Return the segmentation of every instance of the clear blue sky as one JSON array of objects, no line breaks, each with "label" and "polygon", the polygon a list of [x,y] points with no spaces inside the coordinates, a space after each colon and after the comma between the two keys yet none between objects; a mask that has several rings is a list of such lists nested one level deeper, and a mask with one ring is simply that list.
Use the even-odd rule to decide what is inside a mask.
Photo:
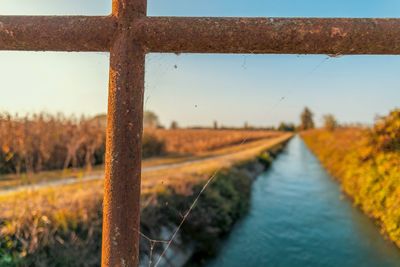
[{"label": "clear blue sky", "polygon": [[[400,107],[400,56],[351,56],[332,58],[326,56],[266,55],[173,55],[152,54],[147,56],[146,79],[146,109],[154,110],[167,126],[171,120],[176,120],[182,125],[210,125],[215,119],[226,125],[241,125],[246,121],[255,125],[273,125],[283,120],[297,122],[300,111],[307,104],[315,113],[318,122],[324,113],[333,113],[342,122],[372,122],[376,114],[384,114],[396,107]],[[105,112],[107,101],[108,53],[58,53],[0,52],[0,110],[21,113],[43,111],[94,115]],[[342,17],[400,17],[400,0],[270,0],[149,0],[148,15],[207,16]],[[109,14],[112,0],[1,0],[0,15],[30,14],[35,15],[62,15],[67,14],[100,15]]]}]

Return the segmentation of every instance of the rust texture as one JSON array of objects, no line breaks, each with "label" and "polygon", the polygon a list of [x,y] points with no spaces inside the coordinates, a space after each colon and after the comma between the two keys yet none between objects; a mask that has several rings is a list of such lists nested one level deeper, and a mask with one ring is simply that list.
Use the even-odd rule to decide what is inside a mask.
[{"label": "rust texture", "polygon": [[143,41],[149,52],[201,53],[250,53],[301,54],[328,54],[332,55],[343,54],[400,54],[400,19],[347,19],[343,18],[333,19],[311,18],[196,18],[174,17],[148,17],[139,21],[132,27],[136,32],[136,38]]},{"label": "rust texture", "polygon": [[65,16],[0,16],[0,50],[19,50],[48,51],[109,51],[111,42],[116,29],[116,20],[112,17]]},{"label": "rust texture", "polygon": [[113,14],[118,20],[117,32],[110,53],[110,70],[108,116],[106,148],[106,165],[103,216],[102,267],[139,266],[140,200],[141,172],[141,143],[143,127],[143,113],[145,53],[144,47],[133,38],[133,32],[129,25],[137,19],[146,15],[146,0],[113,0]]},{"label": "rust texture", "polygon": [[0,50],[92,51],[109,51],[113,37],[116,33],[118,28],[124,27],[132,32],[135,41],[143,43],[147,48],[147,52],[204,53],[263,53],[298,54],[341,54],[345,55],[356,54],[400,54],[400,19],[356,19],[338,18],[334,19],[312,18],[196,18],[174,17],[144,17],[142,11],[146,1],[124,1],[124,8],[120,8],[118,4],[113,4],[113,17],[59,16],[42,17],[38,16],[0,16]]}]

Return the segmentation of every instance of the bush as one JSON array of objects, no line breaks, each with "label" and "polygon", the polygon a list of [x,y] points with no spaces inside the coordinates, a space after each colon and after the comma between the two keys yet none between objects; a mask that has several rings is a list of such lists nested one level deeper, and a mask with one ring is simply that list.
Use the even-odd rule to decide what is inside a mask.
[{"label": "bush", "polygon": [[400,171],[399,130],[399,111],[394,111],[387,117],[382,119],[368,132],[362,129],[350,128],[339,129],[335,131],[316,130],[301,134],[303,139],[331,174],[338,179],[344,192],[368,215],[377,220],[383,231],[388,237],[400,247],[400,186],[399,175]]},{"label": "bush", "polygon": [[145,158],[164,155],[166,151],[165,146],[166,148],[165,141],[158,138],[153,134],[148,132],[145,132],[143,136],[142,143],[142,156]]},{"label": "bush", "polygon": [[258,159],[264,166],[269,167],[273,160],[273,159],[271,155],[268,151],[267,151],[263,153],[258,156]]},{"label": "bush", "polygon": [[289,123],[281,122],[278,127],[278,131],[294,132],[296,127],[295,126],[293,123]]},{"label": "bush", "polygon": [[400,108],[391,112],[388,116],[380,118],[376,123],[370,134],[370,142],[375,150],[375,151],[392,152],[396,151],[400,151]]}]

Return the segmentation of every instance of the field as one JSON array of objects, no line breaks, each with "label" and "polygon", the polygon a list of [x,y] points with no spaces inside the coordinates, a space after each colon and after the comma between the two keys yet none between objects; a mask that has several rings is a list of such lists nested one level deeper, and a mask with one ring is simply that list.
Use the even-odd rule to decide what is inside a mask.
[{"label": "field", "polygon": [[386,118],[381,120],[371,129],[350,128],[338,129],[333,131],[323,130],[314,130],[303,133],[302,137],[321,162],[332,175],[337,178],[341,185],[343,190],[354,202],[360,208],[380,225],[383,233],[400,247],[400,159],[399,140],[400,114],[398,110]]},{"label": "field", "polygon": [[[31,262],[40,263],[44,266],[52,265],[71,266],[97,266],[99,257],[99,247],[101,235],[103,183],[101,179],[93,181],[78,180],[73,184],[5,194],[0,196],[0,266],[30,266]],[[215,142],[210,131],[208,139],[214,144],[197,156],[196,142],[198,138],[198,131],[188,130],[192,135],[193,149],[189,155],[150,159],[143,164],[150,169],[143,173],[142,192],[142,230],[149,234],[155,229],[160,227],[160,221],[167,225],[166,219],[172,215],[170,209],[167,217],[160,218],[162,213],[156,213],[157,209],[166,208],[158,199],[173,191],[174,198],[168,197],[170,202],[176,198],[185,203],[177,206],[169,205],[175,215],[185,211],[193,198],[193,194],[197,187],[203,184],[214,172],[223,177],[227,177],[227,181],[223,182],[228,191],[232,190],[229,177],[223,174],[234,165],[241,164],[253,159],[264,151],[276,147],[292,135],[288,134],[265,132],[265,138],[253,138],[253,142],[241,142],[234,146],[228,144],[237,143],[240,138],[244,139],[248,133],[244,132],[240,135],[240,131],[235,131],[235,138],[221,138],[220,134],[213,135],[221,141],[220,149],[215,149]],[[215,212],[215,216],[221,216],[225,212],[229,213],[227,201],[219,198],[225,211],[218,208]],[[204,148],[204,141],[200,141],[199,146]],[[164,168],[150,168],[162,165]],[[216,197],[216,191],[209,196]],[[225,132],[225,136],[230,133]],[[187,130],[178,130],[183,132]]]},{"label": "field", "polygon": [[[77,120],[72,118],[56,117],[48,115],[38,115],[32,118],[24,118],[0,117],[0,141],[2,149],[0,149],[0,188],[10,188],[21,185],[30,184],[68,178],[81,178],[86,176],[103,175],[103,161],[105,146],[105,129],[104,122],[98,118]],[[151,158],[144,161],[143,167],[181,162],[200,157],[206,157],[221,153],[222,148],[229,149],[233,145],[279,136],[281,132],[271,131],[232,130],[190,129],[165,130],[160,129],[145,129],[143,150],[148,152],[144,155]],[[42,134],[49,131],[53,131],[53,135]],[[17,137],[15,140],[8,137],[13,135]]]},{"label": "field", "polygon": [[168,130],[158,129],[151,132],[157,137],[162,140],[165,140],[167,152],[173,154],[192,154],[196,155],[229,146],[252,141],[278,136],[281,133],[272,131],[238,130],[223,130],[201,129],[186,129]]}]

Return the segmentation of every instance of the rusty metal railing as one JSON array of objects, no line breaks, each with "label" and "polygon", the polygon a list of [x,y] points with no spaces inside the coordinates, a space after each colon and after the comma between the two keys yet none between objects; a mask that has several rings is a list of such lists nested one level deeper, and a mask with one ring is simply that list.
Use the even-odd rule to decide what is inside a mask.
[{"label": "rusty metal railing", "polygon": [[0,16],[0,50],[71,51],[110,51],[110,69],[105,184],[102,249],[102,267],[137,266],[139,261],[140,190],[141,169],[141,144],[143,117],[144,67],[145,54],[149,52],[200,53],[249,53],[353,55],[358,54],[400,54],[400,19],[357,19],[291,18],[218,18],[146,17],[146,0],[113,0],[112,15],[95,17],[81,16]]}]

